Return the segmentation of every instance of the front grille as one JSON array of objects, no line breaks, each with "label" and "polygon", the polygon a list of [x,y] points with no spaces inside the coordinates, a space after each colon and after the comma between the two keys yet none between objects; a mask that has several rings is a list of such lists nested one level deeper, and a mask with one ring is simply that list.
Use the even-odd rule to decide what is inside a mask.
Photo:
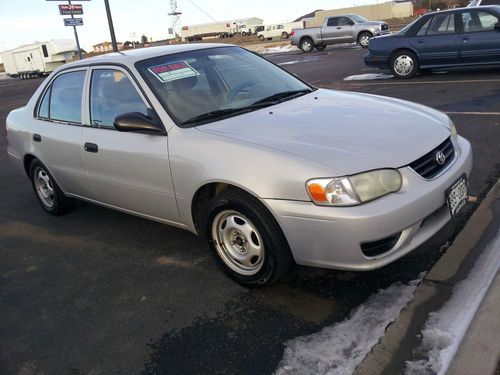
[{"label": "front grille", "polygon": [[401,232],[396,234],[376,241],[366,242],[361,244],[361,249],[364,255],[368,257],[374,257],[380,255],[389,251],[395,246],[401,236]]},{"label": "front grille", "polygon": [[382,24],[381,26],[381,30],[388,30],[388,24]]},{"label": "front grille", "polygon": [[[455,155],[455,150],[450,138],[449,138],[434,149],[417,160],[410,164],[410,167],[421,176],[426,179],[431,179],[438,175],[441,171],[445,169],[453,160]],[[439,164],[436,156],[440,151],[445,155],[445,160],[443,164]]]}]

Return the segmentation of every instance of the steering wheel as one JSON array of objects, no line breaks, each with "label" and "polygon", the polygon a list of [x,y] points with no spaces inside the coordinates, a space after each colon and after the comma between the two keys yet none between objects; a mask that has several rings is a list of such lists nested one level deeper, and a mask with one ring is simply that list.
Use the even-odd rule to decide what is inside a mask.
[{"label": "steering wheel", "polygon": [[231,89],[231,93],[229,96],[228,101],[231,102],[233,101],[237,94],[245,88],[253,86],[255,83],[253,82],[247,81],[239,84],[232,90]]}]

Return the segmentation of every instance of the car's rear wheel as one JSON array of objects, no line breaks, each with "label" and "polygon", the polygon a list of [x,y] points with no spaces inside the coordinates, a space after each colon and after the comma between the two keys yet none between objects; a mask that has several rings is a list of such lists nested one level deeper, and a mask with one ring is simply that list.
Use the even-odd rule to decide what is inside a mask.
[{"label": "car's rear wheel", "polygon": [[264,41],[265,39],[265,37],[263,35],[259,35],[258,37],[260,41]]},{"label": "car's rear wheel", "polygon": [[418,73],[419,69],[419,63],[418,58],[413,52],[409,51],[398,51],[391,59],[391,71],[396,78],[401,79],[409,79],[413,77]]},{"label": "car's rear wheel", "polygon": [[289,38],[289,34],[286,32],[282,32],[281,37],[283,39],[287,39]]},{"label": "car's rear wheel", "polygon": [[276,281],[286,274],[293,263],[293,259],[286,240],[278,224],[269,212],[258,200],[237,191],[227,190],[214,197],[207,207],[205,222],[206,234],[217,263],[228,276],[242,285],[249,287],[255,287],[270,284]]},{"label": "car's rear wheel", "polygon": [[364,48],[368,48],[369,44],[369,40],[374,36],[369,32],[366,31],[359,34],[358,39],[357,41],[360,46]]},{"label": "car's rear wheel", "polygon": [[42,207],[45,211],[53,215],[61,215],[67,212],[73,208],[75,202],[73,198],[66,197],[59,187],[46,167],[38,160],[34,159],[31,164],[30,169],[30,175],[33,188]]},{"label": "car's rear wheel", "polygon": [[300,43],[300,49],[304,52],[309,52],[313,51],[314,47],[314,45],[312,39],[308,37],[304,38],[303,38]]}]

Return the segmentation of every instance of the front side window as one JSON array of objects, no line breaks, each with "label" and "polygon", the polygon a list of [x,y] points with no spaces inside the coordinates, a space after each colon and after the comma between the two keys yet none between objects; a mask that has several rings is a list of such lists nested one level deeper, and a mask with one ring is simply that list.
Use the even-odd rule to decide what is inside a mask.
[{"label": "front side window", "polygon": [[147,115],[148,110],[137,91],[128,78],[123,72],[113,69],[97,69],[92,72],[90,99],[90,104],[91,124],[95,126],[113,128],[114,119],[118,116],[130,112],[138,112]]},{"label": "front side window", "polygon": [[246,50],[236,47],[218,47],[191,51],[152,58],[136,63],[136,67],[164,107],[176,123],[182,126],[194,126],[203,120],[203,123],[215,121],[221,116],[234,115],[238,112],[254,110],[262,106],[272,105],[289,96],[304,94],[313,91],[310,87],[288,73],[264,59]]},{"label": "front side window", "polygon": [[434,35],[443,34],[454,33],[455,29],[454,24],[454,14],[452,13],[444,14],[439,14],[435,16],[432,20],[428,29],[426,35]]},{"label": "front side window", "polygon": [[339,25],[342,26],[349,26],[353,25],[354,22],[350,19],[346,17],[341,17],[339,20]]},{"label": "front side window", "polygon": [[462,19],[463,29],[465,33],[471,32],[493,31],[495,26],[499,22],[499,18],[485,11],[467,11],[462,13]]},{"label": "front side window", "polygon": [[81,116],[82,94],[86,71],[73,71],[75,72],[64,73],[55,78],[48,90],[46,91],[39,108],[38,116],[44,118],[59,121],[81,124]]}]

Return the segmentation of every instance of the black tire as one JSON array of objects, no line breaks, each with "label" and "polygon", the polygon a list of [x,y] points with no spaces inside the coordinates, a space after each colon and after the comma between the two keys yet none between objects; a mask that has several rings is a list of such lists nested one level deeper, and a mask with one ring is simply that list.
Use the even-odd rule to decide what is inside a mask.
[{"label": "black tire", "polygon": [[[217,264],[225,274],[238,283],[246,287],[259,287],[274,283],[287,273],[294,262],[287,242],[277,222],[260,201],[236,190],[228,189],[215,196],[209,203],[204,213],[203,223],[207,239],[211,247],[213,255]],[[233,214],[243,222],[243,224],[234,219],[232,224],[247,225],[253,226],[255,230],[248,239],[259,246],[263,246],[262,255],[256,263],[255,269],[250,271],[255,274],[244,274],[247,270],[238,271],[241,265],[228,255],[231,251],[223,243],[219,244],[216,233],[239,232],[238,228],[233,228],[224,215]],[[238,244],[233,244],[242,236],[246,239],[244,226],[232,245],[233,250]],[[243,240],[243,248],[248,245],[244,244],[249,241]],[[219,227],[220,218],[224,220]],[[243,255],[246,250],[241,250]],[[250,259],[257,257],[253,255]]]},{"label": "black tire", "polygon": [[265,39],[266,38],[262,35],[259,35],[258,38],[260,41],[264,41]]},{"label": "black tire", "polygon": [[420,70],[418,57],[411,51],[405,50],[396,52],[391,58],[390,61],[390,67],[391,71],[395,78],[400,79],[409,79],[414,77]]},{"label": "black tire", "polygon": [[325,50],[326,46],[327,45],[320,45],[315,47],[318,51],[322,51]]},{"label": "black tire", "polygon": [[281,39],[287,39],[289,38],[289,34],[286,32],[282,32],[281,37]]},{"label": "black tire", "polygon": [[[71,210],[75,204],[75,200],[65,196],[46,167],[37,159],[35,159],[31,162],[30,169],[30,177],[35,194],[43,209],[50,214],[56,216],[64,214]],[[52,190],[53,199],[43,198],[41,193],[37,185],[38,176],[45,176],[47,179],[47,183]],[[52,200],[52,204],[47,203]],[[46,194],[50,196],[50,193]]]},{"label": "black tire", "polygon": [[365,32],[361,32],[358,36],[357,43],[363,48],[368,48],[368,43],[367,41],[373,37],[372,33],[371,33],[367,31],[363,31]]},{"label": "black tire", "polygon": [[300,42],[300,44],[299,48],[304,52],[309,53],[307,52],[312,52],[314,48],[313,40],[309,37],[304,37]]}]

